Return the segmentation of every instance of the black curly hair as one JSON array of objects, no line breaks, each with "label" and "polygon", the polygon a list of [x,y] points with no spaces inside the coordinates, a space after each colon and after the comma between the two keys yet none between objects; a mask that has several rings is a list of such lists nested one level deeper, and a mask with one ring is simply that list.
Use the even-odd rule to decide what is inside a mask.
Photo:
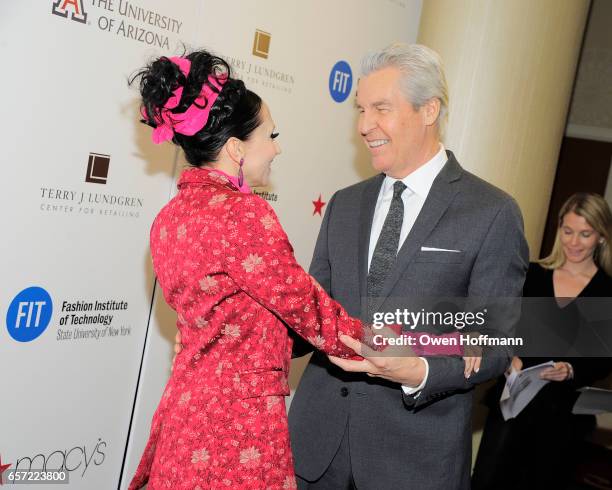
[{"label": "black curly hair", "polygon": [[186,78],[178,66],[165,56],[157,59],[135,74],[128,83],[138,81],[144,110],[146,124],[156,127],[162,109],[176,88],[183,86],[183,93],[179,104],[172,112],[183,113],[200,95],[203,84],[209,85],[214,92],[220,92],[208,80],[209,75],[219,78],[228,78],[217,98],[212,105],[206,125],[191,137],[175,132],[172,141],[183,148],[187,161],[192,165],[199,167],[216,160],[222,147],[230,137],[235,137],[243,141],[247,140],[253,131],[261,124],[260,113],[262,101],[259,96],[245,87],[243,81],[232,78],[229,64],[223,59],[204,50],[198,50],[182,56],[190,60],[192,66]]}]

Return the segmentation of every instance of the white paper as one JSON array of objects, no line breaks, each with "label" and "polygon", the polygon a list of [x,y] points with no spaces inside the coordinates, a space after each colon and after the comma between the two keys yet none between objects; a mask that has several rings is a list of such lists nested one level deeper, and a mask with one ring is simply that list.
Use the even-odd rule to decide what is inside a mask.
[{"label": "white paper", "polygon": [[612,412],[612,390],[603,389],[591,387],[585,387],[578,390],[581,393],[579,397],[576,401],[572,410],[572,414],[580,414],[595,415],[607,412]]},{"label": "white paper", "polygon": [[540,378],[540,372],[554,366],[554,361],[548,362],[517,371],[513,368],[507,378],[500,400],[500,408],[505,421],[516,417],[549,381]]}]

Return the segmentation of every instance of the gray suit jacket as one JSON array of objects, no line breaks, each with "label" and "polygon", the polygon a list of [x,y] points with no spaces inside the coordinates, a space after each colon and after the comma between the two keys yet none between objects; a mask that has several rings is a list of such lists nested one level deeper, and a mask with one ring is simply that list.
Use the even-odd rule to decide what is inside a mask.
[{"label": "gray suit jacket", "polygon": [[[470,476],[472,388],[477,384],[499,376],[508,366],[510,353],[501,348],[492,348],[484,357],[479,373],[466,380],[463,374],[464,361],[456,357],[434,357],[428,359],[430,369],[426,385],[417,397],[405,395],[399,385],[363,375],[342,372],[319,353],[314,354],[301,380],[292,403],[289,416],[291,439],[297,475],[309,481],[317,480],[329,465],[348,426],[351,461],[355,483],[360,490],[414,489],[425,490],[468,489]],[[389,298],[422,296],[455,297],[520,297],[528,262],[528,248],[524,238],[521,213],[515,201],[505,193],[461,168],[451,152],[447,152],[449,159],[435,180],[418,218],[398,254],[395,265],[384,286],[382,296]],[[333,297],[353,316],[365,318],[367,306],[366,290],[367,260],[370,232],[376,201],[384,176],[380,175],[339,191],[330,199],[316,244],[310,272]],[[421,251],[421,246],[461,250],[457,253]]]}]

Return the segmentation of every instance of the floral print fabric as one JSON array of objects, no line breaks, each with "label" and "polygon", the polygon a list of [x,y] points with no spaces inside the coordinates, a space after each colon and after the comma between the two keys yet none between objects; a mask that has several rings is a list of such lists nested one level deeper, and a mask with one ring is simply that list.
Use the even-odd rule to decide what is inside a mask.
[{"label": "floral print fabric", "polygon": [[284,400],[289,391],[287,380],[292,344],[286,328],[291,328],[318,348],[331,355],[349,357],[354,354],[337,339],[340,332],[360,339],[364,337],[361,322],[350,317],[296,262],[292,248],[272,208],[257,195],[240,193],[225,176],[207,168],[192,168],[184,171],[179,180],[179,193],[161,210],[151,229],[151,250],[155,272],[167,302],[177,313],[184,348],[176,358],[174,368],[152,422],[150,438],[129,489],[137,489],[148,483],[148,488],[199,489],[282,489],[295,487]]}]

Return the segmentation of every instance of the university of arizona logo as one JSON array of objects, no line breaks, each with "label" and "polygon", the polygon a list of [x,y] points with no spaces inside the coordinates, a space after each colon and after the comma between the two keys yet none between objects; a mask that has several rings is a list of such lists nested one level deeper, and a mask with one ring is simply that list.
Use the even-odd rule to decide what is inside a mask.
[{"label": "university of arizona logo", "polygon": [[57,0],[53,2],[52,13],[59,16],[67,18],[70,11],[71,15],[71,19],[78,22],[86,24],[87,18],[87,14],[84,10],[83,5],[83,0]]}]

